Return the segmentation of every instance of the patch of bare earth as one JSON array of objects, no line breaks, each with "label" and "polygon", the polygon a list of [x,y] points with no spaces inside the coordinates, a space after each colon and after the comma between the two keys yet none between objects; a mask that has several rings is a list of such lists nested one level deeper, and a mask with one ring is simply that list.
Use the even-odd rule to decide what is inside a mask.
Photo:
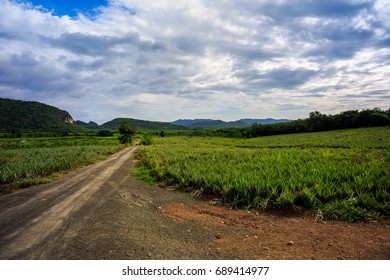
[{"label": "patch of bare earth", "polygon": [[217,233],[208,245],[235,257],[241,259],[375,259],[390,259],[390,225],[389,220],[385,221],[366,223],[349,223],[333,221],[319,222],[311,215],[307,213],[279,213],[271,214],[251,212],[243,210],[231,210],[226,208],[205,204],[190,205],[182,203],[171,203],[161,209],[162,213],[173,220],[180,223],[196,224],[217,229]]}]

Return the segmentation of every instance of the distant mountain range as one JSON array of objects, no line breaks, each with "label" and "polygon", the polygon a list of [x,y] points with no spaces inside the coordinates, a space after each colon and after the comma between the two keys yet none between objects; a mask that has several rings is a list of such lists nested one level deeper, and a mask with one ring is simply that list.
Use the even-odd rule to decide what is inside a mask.
[{"label": "distant mountain range", "polygon": [[241,127],[250,126],[254,124],[268,124],[286,122],[291,122],[291,120],[285,119],[275,119],[271,118],[263,119],[252,119],[246,118],[248,119],[242,119],[228,122],[220,120],[206,119],[180,119],[170,123],[181,126],[189,128],[202,128],[215,127],[213,128],[220,127],[220,128],[227,127]]},{"label": "distant mountain range", "polygon": [[[77,132],[86,129],[94,129],[117,130],[121,122],[122,118],[117,118],[100,125],[92,121],[88,122],[79,121],[74,121],[71,115],[66,111],[41,103],[33,101],[24,101],[0,98],[0,132],[12,133],[21,132],[53,132],[57,133],[70,132]],[[244,127],[254,124],[266,124],[284,122],[292,121],[285,119],[241,119],[236,121],[226,122],[221,120],[205,119],[181,119],[171,122],[163,122],[149,121],[130,118],[127,118],[131,126],[137,129],[166,130],[180,130],[187,129],[210,128]]]},{"label": "distant mountain range", "polygon": [[[11,133],[15,134],[35,132],[46,132],[58,134],[73,132],[80,132],[86,129],[96,129],[117,130],[122,118],[117,118],[101,125],[91,121],[87,123],[82,121],[74,121],[72,117],[68,112],[43,103],[32,101],[23,101],[4,98],[0,98],[0,133]],[[137,129],[170,130],[186,129],[185,127],[179,126],[173,124],[161,122],[147,121],[128,118],[130,125]]]},{"label": "distant mountain range", "polygon": [[[200,128],[217,128],[240,127],[250,126],[253,124],[269,124],[274,123],[287,122],[292,121],[285,119],[274,119],[270,118],[266,119],[243,119],[236,121],[226,122],[221,120],[205,119],[180,119],[169,123],[167,122],[148,121],[130,118],[126,118],[129,122],[131,126],[137,129],[165,130],[195,129]],[[92,121],[87,123],[82,121],[77,121],[74,123],[85,128],[98,129],[117,130],[123,118],[117,118],[100,125]]]},{"label": "distant mountain range", "polygon": [[[184,127],[165,122],[149,121],[141,120],[130,118],[126,118],[129,122],[130,126],[131,126],[137,129],[141,129],[162,130],[177,130],[184,129]],[[117,118],[99,126],[100,129],[117,130],[123,118]]]}]

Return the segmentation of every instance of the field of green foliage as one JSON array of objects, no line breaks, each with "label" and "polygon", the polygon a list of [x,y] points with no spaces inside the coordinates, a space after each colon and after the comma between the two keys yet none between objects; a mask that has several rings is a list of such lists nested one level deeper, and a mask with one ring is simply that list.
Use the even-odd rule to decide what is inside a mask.
[{"label": "field of green foliage", "polygon": [[205,137],[155,137],[152,145],[144,146],[139,150],[140,155],[139,168],[136,172],[145,180],[163,182],[167,185],[193,191],[218,194],[220,204],[234,207],[262,209],[287,209],[297,205],[314,210],[318,217],[328,219],[339,219],[349,221],[376,220],[390,215],[390,127],[383,128],[370,128],[275,136],[247,139],[209,138]]},{"label": "field of green foliage", "polygon": [[116,137],[79,136],[81,137],[60,137],[38,138],[28,138],[24,139],[18,138],[11,139],[7,138],[0,139],[0,192],[9,192],[13,190],[47,182],[54,173],[61,173],[69,171],[78,167],[90,164],[103,159],[124,147],[119,142]]}]

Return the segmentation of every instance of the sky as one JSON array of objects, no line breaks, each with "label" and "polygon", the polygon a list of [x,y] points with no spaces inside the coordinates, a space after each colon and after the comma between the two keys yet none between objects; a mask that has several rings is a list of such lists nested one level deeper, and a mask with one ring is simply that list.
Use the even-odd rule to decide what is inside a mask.
[{"label": "sky", "polygon": [[191,118],[209,118],[229,121],[244,118],[284,118],[295,119],[308,117],[309,113],[317,110],[325,114],[335,114],[345,111],[390,107],[390,0],[236,0],[136,0],[20,1],[0,0],[0,97],[42,102],[68,111],[75,120],[94,121],[100,124],[120,116],[146,120],[163,121]]}]

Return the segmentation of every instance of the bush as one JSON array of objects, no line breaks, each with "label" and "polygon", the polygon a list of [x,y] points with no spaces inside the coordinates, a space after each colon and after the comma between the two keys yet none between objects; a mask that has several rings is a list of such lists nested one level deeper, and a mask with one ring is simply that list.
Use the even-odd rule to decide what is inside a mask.
[{"label": "bush", "polygon": [[141,138],[141,144],[144,145],[151,145],[152,143],[152,136],[148,134],[144,135]]},{"label": "bush", "polygon": [[96,134],[96,136],[105,137],[110,137],[114,135],[114,133],[112,131],[108,130],[99,130]]}]

